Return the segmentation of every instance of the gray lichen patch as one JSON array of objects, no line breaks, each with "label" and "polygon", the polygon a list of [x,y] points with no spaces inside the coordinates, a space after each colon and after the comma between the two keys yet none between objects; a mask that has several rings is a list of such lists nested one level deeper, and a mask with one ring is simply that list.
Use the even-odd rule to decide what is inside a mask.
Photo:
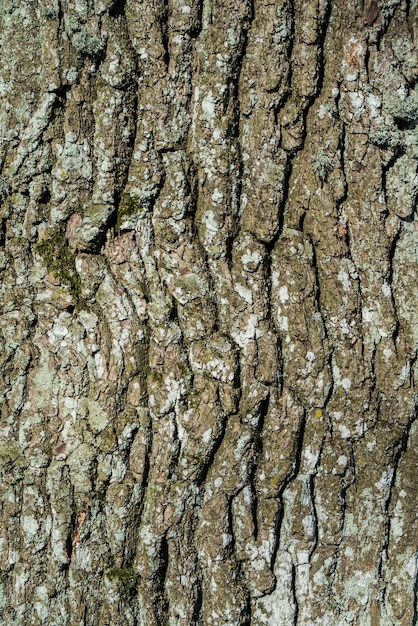
[{"label": "gray lichen patch", "polygon": [[325,152],[321,147],[315,154],[312,158],[312,165],[315,173],[321,181],[324,181],[331,170],[331,160]]},{"label": "gray lichen patch", "polygon": [[72,43],[75,49],[80,53],[87,56],[94,58],[98,57],[102,52],[104,48],[105,44],[103,40],[99,37],[90,33],[86,27],[82,27],[79,32],[75,33],[72,38]]},{"label": "gray lichen patch", "polygon": [[376,145],[381,148],[390,148],[394,149],[399,148],[402,144],[402,137],[400,131],[395,127],[389,127],[382,125],[371,129],[370,134],[370,140]]},{"label": "gray lichen patch", "polygon": [[403,127],[415,127],[418,122],[418,95],[412,91],[411,95],[407,96],[404,100],[391,103],[390,111],[396,123],[400,124]]}]

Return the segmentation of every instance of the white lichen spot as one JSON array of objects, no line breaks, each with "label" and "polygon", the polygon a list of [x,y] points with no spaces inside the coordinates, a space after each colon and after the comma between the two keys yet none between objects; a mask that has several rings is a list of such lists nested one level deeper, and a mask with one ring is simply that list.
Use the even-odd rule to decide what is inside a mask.
[{"label": "white lichen spot", "polygon": [[262,259],[261,254],[256,251],[252,252],[248,250],[242,255],[241,260],[246,271],[252,271],[256,270],[260,263]]},{"label": "white lichen spot", "polygon": [[351,334],[351,330],[346,319],[344,317],[341,321],[340,319],[340,324],[341,332],[344,334]]},{"label": "white lichen spot", "polygon": [[28,516],[24,516],[22,522],[23,531],[27,538],[31,539],[36,536],[39,530],[39,526],[38,522],[34,516],[30,515]]},{"label": "white lichen spot", "polygon": [[289,299],[288,289],[286,285],[284,285],[279,288],[278,293],[281,303],[286,303]]},{"label": "white lichen spot", "polygon": [[391,466],[385,471],[383,472],[381,477],[379,481],[375,483],[375,485],[379,491],[384,492],[388,492],[390,489],[390,487],[393,475],[394,470]]},{"label": "white lichen spot", "polygon": [[343,389],[347,392],[350,390],[351,386],[351,380],[348,378],[343,378],[341,381],[341,385]]},{"label": "white lichen spot", "polygon": [[[289,328],[288,321],[288,317],[286,316],[281,315],[281,311],[282,310],[278,309],[277,316],[277,324],[280,331],[284,331],[287,332]],[[290,342],[290,338],[289,336],[289,340]]]},{"label": "white lichen spot", "polygon": [[219,226],[215,216],[215,213],[211,210],[207,210],[204,214],[202,218],[202,222],[205,226],[207,230],[213,233],[215,233],[219,230]]},{"label": "white lichen spot", "polygon": [[370,115],[372,118],[376,118],[380,115],[381,101],[380,97],[377,96],[373,94],[369,94],[367,98],[367,103],[370,111]]},{"label": "white lichen spot", "polygon": [[6,94],[10,89],[9,85],[6,83],[2,77],[0,77],[0,96],[3,97],[6,95]]},{"label": "white lichen spot", "polygon": [[303,451],[303,473],[310,474],[314,473],[318,462],[320,451],[319,449],[312,449],[310,445],[307,445]]},{"label": "white lichen spot", "polygon": [[202,101],[202,109],[204,113],[206,120],[211,121],[215,118],[215,107],[216,101],[211,90],[204,97]]},{"label": "white lichen spot", "polygon": [[402,368],[400,373],[400,377],[401,384],[404,384],[409,377],[410,375],[411,369],[411,365],[410,363],[406,363]]},{"label": "white lichen spot", "polygon": [[350,598],[354,598],[357,603],[364,606],[368,603],[371,589],[374,581],[375,572],[355,570],[352,576],[347,578],[344,584],[346,596]]},{"label": "white lichen spot", "polygon": [[354,557],[354,551],[350,546],[346,546],[344,553],[346,557],[352,560]]},{"label": "white lichen spot", "polygon": [[77,567],[88,572],[92,570],[92,557],[91,550],[86,546],[79,542],[75,551],[75,559],[77,563]]},{"label": "white lichen spot", "polygon": [[302,550],[296,552],[296,557],[298,566],[299,565],[308,565],[309,563],[309,558],[310,554],[308,551]]},{"label": "white lichen spot", "polygon": [[362,310],[362,316],[363,322],[369,323],[373,322],[374,314],[374,313],[373,309],[368,308],[364,307]]},{"label": "white lichen spot", "polygon": [[350,283],[350,277],[348,273],[345,269],[341,268],[338,274],[338,278],[341,283],[342,283],[344,291],[349,291],[351,286]]},{"label": "white lichen spot", "polygon": [[356,115],[360,115],[364,110],[364,97],[362,93],[358,91],[356,92],[352,92],[349,94],[352,106],[354,110]]},{"label": "white lichen spot", "polygon": [[398,542],[401,538],[403,534],[404,520],[404,516],[402,508],[402,504],[399,500],[394,508],[393,513],[391,519],[391,532],[393,536],[395,542]]},{"label": "white lichen spot", "polygon": [[321,104],[319,108],[318,115],[321,120],[324,119],[328,111],[326,106],[325,106]]},{"label": "white lichen spot", "polygon": [[302,520],[302,524],[305,534],[307,538],[311,539],[316,536],[315,535],[315,519],[313,515],[306,515]]},{"label": "white lichen spot", "polygon": [[341,424],[337,426],[339,430],[341,435],[344,439],[348,439],[351,435],[351,433],[349,429],[344,425]]},{"label": "white lichen spot", "polygon": [[212,436],[212,428],[210,428],[204,432],[202,436],[202,439],[205,444],[206,444],[210,443]]},{"label": "white lichen spot", "polygon": [[240,348],[244,348],[255,336],[258,322],[258,316],[255,314],[250,314],[247,319],[247,324],[245,330],[233,333],[233,338],[239,346]]},{"label": "white lichen spot", "polygon": [[391,288],[389,284],[385,282],[382,285],[381,289],[383,294],[387,297],[389,297],[391,294]]},{"label": "white lichen spot", "polygon": [[385,348],[383,351],[383,356],[385,357],[386,361],[389,361],[392,356],[392,350],[389,348]]},{"label": "white lichen spot", "polygon": [[238,462],[241,458],[251,439],[251,437],[249,433],[248,432],[244,432],[240,437],[234,450],[234,457]]},{"label": "white lichen spot", "polygon": [[253,295],[251,291],[238,283],[234,285],[234,289],[248,304],[252,304],[253,302]]},{"label": "white lichen spot", "polygon": [[406,570],[409,575],[410,575],[411,579],[416,579],[418,567],[418,561],[416,556],[412,556],[409,560],[406,566]]},{"label": "white lichen spot", "polygon": [[94,356],[95,363],[96,367],[96,370],[98,378],[103,378],[105,374],[105,370],[103,360],[103,358],[100,352],[97,352]]}]

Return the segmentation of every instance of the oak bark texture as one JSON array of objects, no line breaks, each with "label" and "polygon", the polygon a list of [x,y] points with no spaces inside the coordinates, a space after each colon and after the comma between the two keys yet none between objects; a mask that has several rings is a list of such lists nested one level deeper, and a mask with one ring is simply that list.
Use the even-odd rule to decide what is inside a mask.
[{"label": "oak bark texture", "polygon": [[0,613],[3,624],[71,626],[309,625],[408,626],[417,623],[417,432],[416,411],[418,271],[417,165],[418,79],[416,2],[341,0],[2,0],[0,10],[0,137],[1,389],[0,454]]}]

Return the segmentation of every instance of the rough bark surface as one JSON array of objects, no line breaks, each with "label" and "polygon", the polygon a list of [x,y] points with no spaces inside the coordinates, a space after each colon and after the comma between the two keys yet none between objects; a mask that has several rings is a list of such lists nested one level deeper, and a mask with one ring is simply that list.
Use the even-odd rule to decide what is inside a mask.
[{"label": "rough bark surface", "polygon": [[417,623],[417,432],[416,411],[418,272],[417,161],[418,79],[416,2],[341,0],[1,0],[0,13],[0,191],[1,337],[0,500],[0,614],[5,625],[106,626],[314,625],[407,626]]}]

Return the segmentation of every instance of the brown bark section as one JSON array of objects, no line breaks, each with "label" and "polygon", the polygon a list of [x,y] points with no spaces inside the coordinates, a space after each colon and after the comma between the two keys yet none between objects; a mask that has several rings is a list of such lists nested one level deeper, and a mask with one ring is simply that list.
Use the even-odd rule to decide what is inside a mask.
[{"label": "brown bark section", "polygon": [[231,0],[3,1],[1,9],[0,138],[1,389],[0,444],[0,614],[7,625],[309,625],[407,626],[417,623],[416,360],[418,346],[417,299],[418,92],[416,4],[397,0],[375,2]]}]

